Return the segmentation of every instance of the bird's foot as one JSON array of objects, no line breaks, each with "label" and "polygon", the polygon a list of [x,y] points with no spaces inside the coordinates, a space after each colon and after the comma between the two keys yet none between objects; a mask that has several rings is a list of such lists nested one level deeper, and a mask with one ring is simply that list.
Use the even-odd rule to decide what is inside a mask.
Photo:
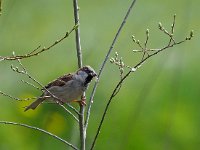
[{"label": "bird's foot", "polygon": [[86,106],[86,98],[87,97],[83,96],[82,95],[81,100],[73,100],[73,102],[77,102],[78,103],[82,106]]}]

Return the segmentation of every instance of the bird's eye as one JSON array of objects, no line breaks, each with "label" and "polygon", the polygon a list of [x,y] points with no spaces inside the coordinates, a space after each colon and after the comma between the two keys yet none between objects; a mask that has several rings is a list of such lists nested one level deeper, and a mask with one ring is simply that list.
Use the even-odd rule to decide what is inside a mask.
[{"label": "bird's eye", "polygon": [[91,71],[87,68],[85,68],[85,71],[88,71],[86,72]]}]

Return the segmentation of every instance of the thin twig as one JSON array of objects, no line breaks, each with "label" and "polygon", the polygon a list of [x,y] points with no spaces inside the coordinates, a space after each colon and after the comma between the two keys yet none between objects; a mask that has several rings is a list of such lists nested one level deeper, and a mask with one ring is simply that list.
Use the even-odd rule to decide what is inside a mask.
[{"label": "thin twig", "polygon": [[25,99],[17,98],[8,94],[4,93],[5,92],[0,91],[0,95],[1,95],[11,98],[9,99],[13,99],[17,101],[29,101],[30,100],[37,99],[39,97],[26,98]]},{"label": "thin twig", "polygon": [[33,84],[28,82],[24,80],[21,80],[22,82],[30,86],[32,86],[32,87],[37,89],[37,90],[41,91],[41,89]]},{"label": "thin twig", "polygon": [[145,46],[145,50],[147,48],[147,44],[149,39],[149,29],[147,29],[146,32],[146,38],[144,46]]},{"label": "thin twig", "polygon": [[124,17],[122,22],[114,38],[108,51],[102,64],[98,74],[98,80],[96,81],[91,94],[88,106],[86,118],[85,125],[85,129],[87,130],[89,120],[90,116],[91,107],[93,102],[94,97],[98,84],[100,80],[101,75],[104,69],[106,62],[107,62],[112,51],[119,36],[121,32],[121,31],[123,28],[132,9],[136,1],[137,0],[133,0],[131,4],[126,13],[125,17]]},{"label": "thin twig", "polygon": [[[56,103],[53,101],[54,102],[48,101],[44,101],[44,103],[42,103],[42,104],[46,103],[44,104],[57,104],[63,108],[64,109],[66,109],[64,110],[68,112],[68,110],[70,115],[72,114],[75,116],[71,116],[76,118],[75,119],[77,118],[74,114],[64,106],[64,103],[63,105],[57,102]],[[72,107],[69,103],[65,103],[67,106],[68,107],[72,110],[78,115],[79,115],[78,109],[77,111],[73,106]],[[36,97],[39,98],[51,98],[51,96],[44,96],[42,97]]]},{"label": "thin twig", "polygon": [[75,150],[77,150],[79,149],[74,146],[74,145],[63,139],[54,134],[40,128],[32,126],[30,126],[26,124],[19,123],[6,121],[0,121],[0,124],[6,124],[20,126],[28,128],[39,131],[48,135],[62,142]]},{"label": "thin twig", "polygon": [[[84,124],[84,118],[85,106],[80,104],[79,117],[79,123],[80,139],[80,150],[85,150],[85,140],[86,138]],[[78,67],[81,68],[82,66],[82,54],[80,38],[80,26],[75,30],[76,52],[77,51]],[[74,16],[74,20],[75,24],[80,25],[79,19],[79,11],[78,0],[73,0]],[[85,93],[83,93],[82,97],[85,97]]]},{"label": "thin twig", "polygon": [[68,103],[65,104],[71,109],[78,115],[80,114],[78,110]]},{"label": "thin twig", "polygon": [[47,47],[42,47],[44,48],[40,49],[41,46],[38,46],[38,47],[27,54],[23,55],[9,56],[4,56],[6,57],[0,56],[0,61],[7,60],[15,60],[27,58],[34,56],[37,56],[41,53],[45,51],[49,50],[53,47],[57,45],[57,44],[61,42],[71,34],[74,30],[78,28],[78,25],[75,25],[70,31],[66,32],[64,36],[59,39],[49,46]]},{"label": "thin twig", "polygon": [[146,54],[149,55],[147,51],[148,51],[147,48],[147,46],[149,38],[149,29],[147,29],[146,32],[146,39],[144,44],[143,53],[142,59],[144,59],[144,58]]},{"label": "thin twig", "polygon": [[68,113],[78,122],[79,122],[78,118],[69,110],[63,105],[59,104],[64,110]]}]

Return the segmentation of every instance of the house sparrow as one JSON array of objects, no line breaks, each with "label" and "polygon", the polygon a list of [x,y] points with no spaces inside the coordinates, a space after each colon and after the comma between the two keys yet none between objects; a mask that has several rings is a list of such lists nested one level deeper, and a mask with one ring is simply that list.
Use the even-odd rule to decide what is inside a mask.
[{"label": "house sparrow", "polygon": [[42,91],[43,91],[43,94],[35,101],[28,106],[26,107],[24,111],[31,109],[35,110],[34,109],[45,100],[49,100],[50,99],[57,102],[62,103],[68,103],[74,101],[79,101],[77,100],[81,95],[82,97],[83,92],[87,89],[89,84],[93,78],[97,76],[97,75],[94,70],[94,69],[89,66],[85,66],[81,68],[74,73],[72,73],[62,76],[51,82],[47,85],[45,87]]}]

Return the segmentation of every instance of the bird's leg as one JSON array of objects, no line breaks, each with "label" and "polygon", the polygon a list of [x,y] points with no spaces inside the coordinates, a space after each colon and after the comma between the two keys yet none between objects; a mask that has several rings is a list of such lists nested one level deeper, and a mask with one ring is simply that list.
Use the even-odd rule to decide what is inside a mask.
[{"label": "bird's leg", "polygon": [[86,106],[86,96],[83,96],[82,94],[81,98],[81,102],[79,103],[83,106]]},{"label": "bird's leg", "polygon": [[81,100],[73,100],[73,102],[76,102],[83,106],[86,106],[86,98],[87,97],[83,96],[82,95]]}]

